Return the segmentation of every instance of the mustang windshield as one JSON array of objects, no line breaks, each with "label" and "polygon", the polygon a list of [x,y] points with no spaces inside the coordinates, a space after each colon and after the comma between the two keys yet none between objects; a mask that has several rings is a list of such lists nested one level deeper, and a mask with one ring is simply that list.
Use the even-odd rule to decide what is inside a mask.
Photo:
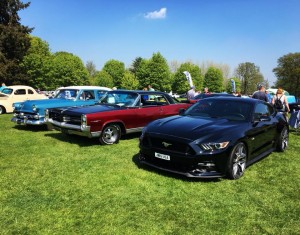
[{"label": "mustang windshield", "polygon": [[225,118],[229,120],[246,120],[249,118],[251,107],[251,105],[240,100],[232,100],[210,99],[204,99],[187,109],[184,115],[204,117],[219,118]]}]

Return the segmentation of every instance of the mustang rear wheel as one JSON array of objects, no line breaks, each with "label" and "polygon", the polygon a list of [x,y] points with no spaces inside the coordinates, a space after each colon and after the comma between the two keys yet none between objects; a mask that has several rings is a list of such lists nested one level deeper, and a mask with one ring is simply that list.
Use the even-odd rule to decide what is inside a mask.
[{"label": "mustang rear wheel", "polygon": [[288,131],[286,127],[284,127],[281,132],[280,135],[279,139],[278,140],[276,148],[277,148],[277,151],[282,152],[286,151],[285,150],[288,146],[288,139],[289,141]]},{"label": "mustang rear wheel", "polygon": [[245,170],[246,167],[247,153],[246,147],[244,143],[240,142],[241,143],[236,144],[230,154],[230,156],[227,165],[227,174],[230,179],[236,179],[240,178],[243,174]]},{"label": "mustang rear wheel", "polygon": [[116,124],[110,124],[106,126],[105,126],[101,134],[100,139],[99,139],[101,144],[106,145],[108,145],[118,143],[119,139],[120,139],[121,133],[120,126]]}]

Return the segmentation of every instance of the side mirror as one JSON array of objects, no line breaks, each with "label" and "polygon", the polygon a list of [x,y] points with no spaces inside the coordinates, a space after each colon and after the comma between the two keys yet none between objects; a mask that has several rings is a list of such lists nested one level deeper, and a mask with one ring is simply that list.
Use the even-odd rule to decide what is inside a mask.
[{"label": "side mirror", "polygon": [[185,111],[185,109],[184,108],[180,108],[179,111],[179,115],[183,115]]}]

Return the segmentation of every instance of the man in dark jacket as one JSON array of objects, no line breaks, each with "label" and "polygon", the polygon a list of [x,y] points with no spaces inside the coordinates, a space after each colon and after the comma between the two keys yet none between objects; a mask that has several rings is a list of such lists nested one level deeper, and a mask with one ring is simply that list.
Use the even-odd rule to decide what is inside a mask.
[{"label": "man in dark jacket", "polygon": [[265,86],[262,84],[261,83],[258,87],[258,91],[254,92],[252,96],[252,98],[263,100],[267,102],[268,102],[268,98],[265,92]]}]

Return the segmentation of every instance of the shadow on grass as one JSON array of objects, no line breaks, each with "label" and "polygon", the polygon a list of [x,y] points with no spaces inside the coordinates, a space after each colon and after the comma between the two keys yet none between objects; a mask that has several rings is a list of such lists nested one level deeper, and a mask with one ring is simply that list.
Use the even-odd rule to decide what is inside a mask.
[{"label": "shadow on grass", "polygon": [[300,127],[296,129],[294,128],[290,128],[289,133],[293,135],[298,135],[296,136],[300,135]]},{"label": "shadow on grass", "polygon": [[[81,147],[87,147],[97,145],[101,146],[98,138],[90,138],[82,136],[75,135],[62,133],[60,132],[55,131],[47,133],[46,132],[45,136],[53,138],[58,140],[61,141],[69,143],[76,144]],[[130,134],[122,136],[121,135],[121,139],[119,141],[125,140],[129,140],[133,138],[138,138],[140,134],[141,133],[133,133],[135,134]]]},{"label": "shadow on grass", "polygon": [[38,132],[41,131],[48,131],[47,125],[15,125],[13,128],[17,130],[24,131]]},{"label": "shadow on grass", "polygon": [[132,159],[132,160],[138,168],[144,170],[158,174],[165,177],[172,178],[183,181],[188,182],[196,182],[211,183],[211,182],[215,183],[220,182],[222,178],[192,178],[186,177],[182,175],[169,172],[158,169],[155,168],[141,163],[139,159],[139,154],[135,154]]}]

